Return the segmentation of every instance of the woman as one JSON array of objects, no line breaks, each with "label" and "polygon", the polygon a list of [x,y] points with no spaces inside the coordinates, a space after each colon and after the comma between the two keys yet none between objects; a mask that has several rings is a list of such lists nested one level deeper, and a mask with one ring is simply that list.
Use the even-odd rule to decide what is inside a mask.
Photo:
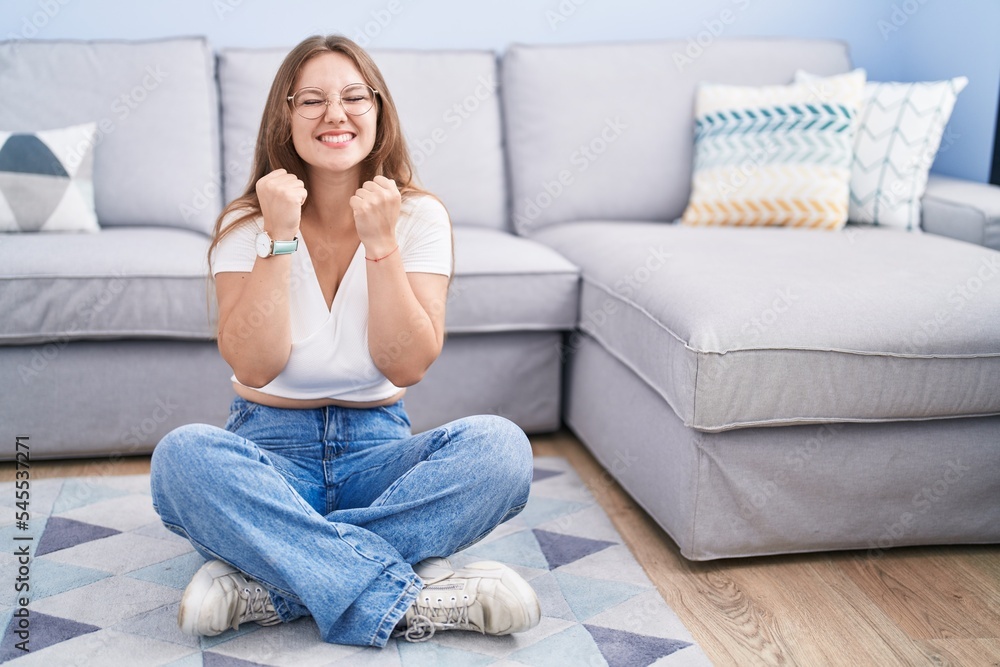
[{"label": "woman", "polygon": [[523,432],[507,420],[491,416],[471,417],[413,436],[401,400],[406,387],[418,382],[441,351],[452,256],[450,221],[441,203],[415,185],[395,106],[377,67],[360,47],[343,37],[309,37],[289,53],[274,79],[261,123],[250,186],[221,214],[209,252],[219,307],[219,351],[233,369],[234,398],[226,428],[192,424],[172,431],[156,446],[152,461],[152,500],[165,526],[187,538],[208,561],[194,576],[182,598],[177,622],[190,635],[215,635],[249,620],[267,626],[311,614],[327,642],[383,647],[395,630],[410,640],[425,639],[441,629],[465,629],[499,635],[531,629],[540,619],[538,600],[530,586],[509,567],[488,560],[454,571],[444,557],[473,543],[524,508],[532,470],[530,447]]}]

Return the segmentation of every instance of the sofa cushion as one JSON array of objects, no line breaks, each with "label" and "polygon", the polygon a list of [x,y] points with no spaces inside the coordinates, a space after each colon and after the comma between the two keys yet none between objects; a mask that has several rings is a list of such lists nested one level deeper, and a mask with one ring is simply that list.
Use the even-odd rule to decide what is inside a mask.
[{"label": "sofa cushion", "polygon": [[210,232],[221,206],[218,149],[218,123],[213,61],[204,38],[189,38],[134,42],[112,41],[0,41],[0,87],[5,101],[0,106],[0,131],[28,132],[93,122],[97,123],[94,160],[95,207],[101,227],[124,225],[161,225]]},{"label": "sofa cushion", "polygon": [[93,179],[93,141],[96,130],[94,123],[28,133],[0,132],[0,232],[98,231],[99,227],[94,206]]},{"label": "sofa cushion", "polygon": [[452,333],[473,333],[513,331],[573,330],[578,319],[579,271],[574,265],[545,245],[503,231],[455,225],[455,276],[450,287],[447,314],[447,332]]},{"label": "sofa cushion", "polygon": [[691,197],[681,223],[693,225],[795,226],[837,230],[847,222],[853,134],[865,84],[865,71],[861,69],[823,79],[825,90],[806,83],[763,86],[739,86],[705,83],[699,86],[696,105],[695,162]]},{"label": "sofa cushion", "polygon": [[[420,182],[445,202],[455,223],[508,230],[506,211],[505,169],[496,78],[496,57],[492,52],[374,51],[370,53],[382,71],[397,107]],[[221,49],[219,56],[219,79],[222,101],[226,201],[239,197],[247,185],[264,103],[273,78],[288,49]]]},{"label": "sofa cushion", "polygon": [[[88,339],[128,338],[211,339],[214,335],[214,319],[209,321],[209,306],[215,302],[206,282],[208,237],[184,230],[161,228],[110,228],[91,235],[17,235],[0,245],[0,346]],[[505,232],[483,228],[455,227],[456,274],[448,297],[447,332],[466,333],[573,329],[577,320],[578,269],[549,247]]]},{"label": "sofa cushion", "polygon": [[834,41],[786,39],[718,39],[697,58],[685,60],[686,41],[576,46],[511,46],[502,62],[504,116],[511,168],[512,212],[516,229],[521,233],[553,223],[586,220],[672,220],[680,216],[690,196],[695,90],[700,81],[742,85],[789,84],[798,67],[826,75],[849,71],[850,64],[845,43]]},{"label": "sofa cushion", "polygon": [[903,235],[881,228],[850,226],[832,233],[790,229],[696,228],[656,223],[598,222],[550,226],[535,235],[582,268],[581,327],[659,392],[688,427],[711,432],[750,426],[798,424],[825,421],[889,421],[1000,414],[1000,252],[932,235]]},{"label": "sofa cushion", "polygon": [[145,227],[129,228],[111,227],[90,235],[17,235],[0,244],[0,309],[5,315],[0,321],[0,345],[15,345],[55,341],[57,345],[71,340],[148,337],[186,339],[210,339],[215,328],[209,319],[209,294],[206,281],[208,236],[183,229]]}]

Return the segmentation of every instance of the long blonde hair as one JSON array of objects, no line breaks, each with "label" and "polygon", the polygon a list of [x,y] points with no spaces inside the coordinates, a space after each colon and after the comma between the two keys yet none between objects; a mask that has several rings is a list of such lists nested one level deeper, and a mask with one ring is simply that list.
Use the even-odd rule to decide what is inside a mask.
[{"label": "long blonde hair", "polygon": [[[304,64],[312,58],[325,53],[341,53],[352,61],[368,84],[377,91],[375,109],[377,114],[376,137],[372,150],[362,163],[361,182],[369,181],[378,173],[393,180],[404,197],[417,193],[427,193],[417,183],[395,104],[379,69],[367,52],[350,39],[339,35],[308,37],[289,52],[276,73],[267,98],[255,147],[251,177],[242,195],[228,204],[217,218],[208,252],[209,267],[214,247],[230,232],[259,215],[261,210],[255,187],[258,180],[272,171],[282,168],[300,178],[309,190],[305,164],[295,150],[292,140],[291,109],[287,99]],[[233,212],[241,213],[223,229],[223,222]]]}]

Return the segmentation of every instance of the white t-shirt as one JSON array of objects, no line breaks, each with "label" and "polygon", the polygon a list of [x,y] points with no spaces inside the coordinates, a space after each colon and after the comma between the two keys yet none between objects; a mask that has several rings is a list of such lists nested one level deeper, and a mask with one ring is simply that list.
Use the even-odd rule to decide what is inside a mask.
[{"label": "white t-shirt", "polygon": [[[309,250],[300,235],[297,249],[292,255],[289,301],[292,349],[286,366],[273,381],[258,390],[271,395],[295,399],[328,398],[351,401],[377,401],[390,397],[400,391],[376,367],[368,348],[368,307],[367,274],[364,245],[359,246],[346,271],[329,310],[316,276]],[[437,199],[424,195],[412,195],[403,200],[396,230],[396,236],[405,271],[452,275],[452,245],[450,223],[446,210]],[[258,216],[227,235],[218,243],[212,254],[212,274],[224,272],[251,272],[256,261],[255,237],[263,228],[263,218]],[[266,318],[266,312],[248,322],[228,322],[227,327],[238,333],[241,327],[259,326]],[[240,213],[232,213],[229,220],[235,220]]]}]

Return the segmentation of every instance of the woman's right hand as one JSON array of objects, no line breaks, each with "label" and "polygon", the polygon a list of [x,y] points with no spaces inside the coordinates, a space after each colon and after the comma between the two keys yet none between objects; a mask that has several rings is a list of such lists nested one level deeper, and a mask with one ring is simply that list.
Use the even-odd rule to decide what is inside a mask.
[{"label": "woman's right hand", "polygon": [[291,236],[297,235],[301,218],[301,212],[307,196],[307,191],[303,182],[296,176],[283,169],[277,169],[260,178],[255,186],[265,224],[272,235]]}]

